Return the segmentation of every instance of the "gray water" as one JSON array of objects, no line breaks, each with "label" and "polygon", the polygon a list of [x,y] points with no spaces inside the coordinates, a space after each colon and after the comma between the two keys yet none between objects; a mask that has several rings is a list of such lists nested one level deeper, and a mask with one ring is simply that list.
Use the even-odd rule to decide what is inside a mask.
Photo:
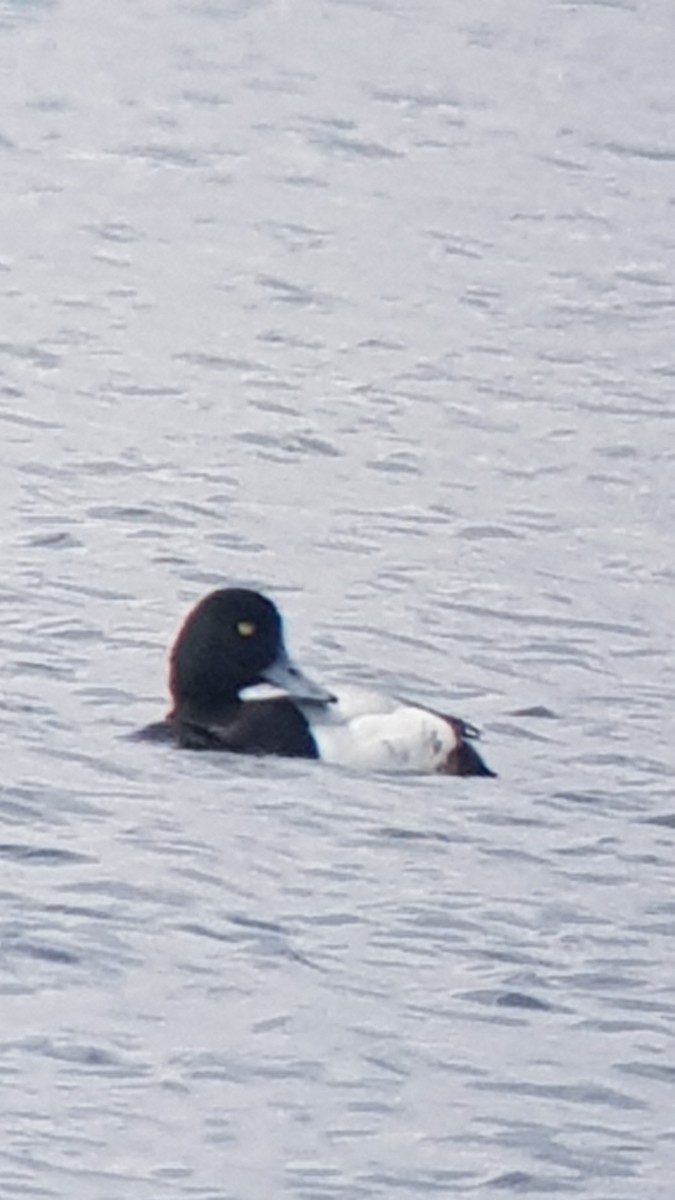
[{"label": "gray water", "polygon": [[[368,1200],[561,1195],[596,1200],[671,1200],[675,1175],[675,815],[673,737],[675,88],[671,0],[590,3],[357,0],[118,0],[0,0],[2,619],[0,1196],[74,1200]],[[367,682],[440,706],[484,727],[483,751],[498,780],[364,776],[307,762],[232,760],[128,742],[128,732],[164,713],[166,648],[184,611],[208,589],[231,581],[264,586],[285,610],[290,646],[305,669],[329,682]],[[512,715],[539,706],[554,718]]]}]

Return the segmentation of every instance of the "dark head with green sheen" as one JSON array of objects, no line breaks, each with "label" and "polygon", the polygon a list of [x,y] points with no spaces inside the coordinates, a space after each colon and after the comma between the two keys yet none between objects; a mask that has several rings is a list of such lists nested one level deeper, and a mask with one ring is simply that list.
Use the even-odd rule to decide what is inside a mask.
[{"label": "dark head with green sheen", "polygon": [[281,688],[289,695],[308,702],[328,702],[332,698],[323,688],[306,678],[290,660],[285,648],[281,618],[274,604],[259,593],[249,589],[227,588],[211,592],[188,615],[178,635],[171,654],[169,683],[173,702],[172,716],[191,721],[208,722],[216,719],[229,706],[237,703],[242,689],[261,683],[269,683]]}]

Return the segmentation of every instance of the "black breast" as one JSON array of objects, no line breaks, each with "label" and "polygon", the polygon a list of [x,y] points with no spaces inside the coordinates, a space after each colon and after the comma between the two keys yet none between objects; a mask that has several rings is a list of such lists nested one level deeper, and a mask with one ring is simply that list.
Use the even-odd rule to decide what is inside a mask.
[{"label": "black breast", "polygon": [[291,701],[285,698],[274,698],[267,700],[242,702],[229,706],[218,718],[205,724],[174,717],[173,722],[175,739],[182,748],[226,750],[231,752],[258,755],[270,754],[291,757],[318,758],[318,751],[305,717]]}]

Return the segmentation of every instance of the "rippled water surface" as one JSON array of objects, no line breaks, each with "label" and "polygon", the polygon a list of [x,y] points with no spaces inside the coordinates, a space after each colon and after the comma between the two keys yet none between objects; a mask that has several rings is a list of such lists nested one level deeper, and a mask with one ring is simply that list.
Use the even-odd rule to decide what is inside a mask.
[{"label": "rippled water surface", "polygon": [[[424,1196],[569,1196],[595,1200],[670,1200],[675,1174],[675,814],[673,741],[675,92],[671,3],[342,0],[1,1],[0,458],[2,465],[2,653],[0,1196],[93,1200],[419,1200]],[[364,776],[311,763],[188,755],[125,740],[130,731],[164,712],[166,647],[184,610],[208,589],[230,581],[265,586],[286,612],[290,645],[305,669],[328,681],[373,683],[440,706],[484,727],[484,753],[498,780]]]}]

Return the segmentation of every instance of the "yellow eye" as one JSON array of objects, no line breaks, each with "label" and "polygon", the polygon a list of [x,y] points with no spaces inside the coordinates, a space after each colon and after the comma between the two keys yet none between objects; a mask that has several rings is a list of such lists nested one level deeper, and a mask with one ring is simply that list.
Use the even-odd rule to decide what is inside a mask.
[{"label": "yellow eye", "polygon": [[256,626],[252,621],[243,620],[238,622],[236,627],[238,632],[241,637],[248,638],[255,634],[256,630]]}]

